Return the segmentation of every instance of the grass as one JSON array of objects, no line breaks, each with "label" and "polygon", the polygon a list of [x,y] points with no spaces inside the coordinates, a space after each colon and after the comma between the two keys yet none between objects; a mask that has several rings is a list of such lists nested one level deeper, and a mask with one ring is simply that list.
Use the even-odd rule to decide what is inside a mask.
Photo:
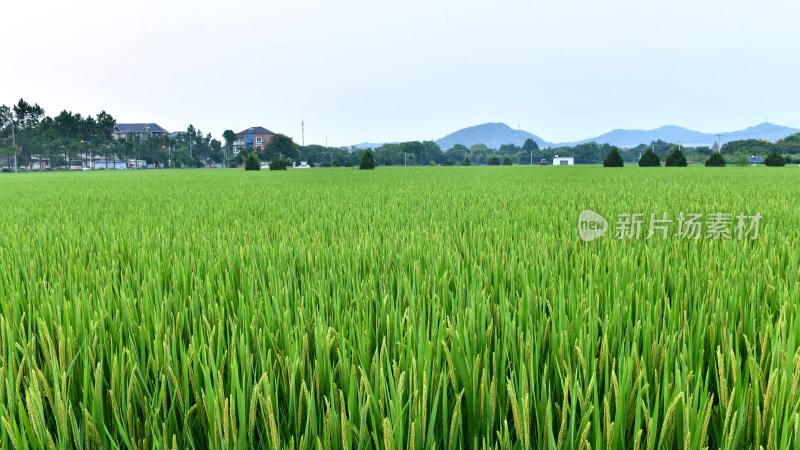
[{"label": "grass", "polygon": [[[25,174],[0,176],[3,210],[0,214],[0,442],[1,448],[562,448],[566,449],[745,448],[797,448],[800,395],[800,251],[800,211],[797,167],[756,171],[748,168],[453,167],[427,168],[325,169],[287,172],[216,170]],[[595,210],[613,222],[619,212],[763,214],[758,240],[579,240],[577,218],[583,209]]]}]

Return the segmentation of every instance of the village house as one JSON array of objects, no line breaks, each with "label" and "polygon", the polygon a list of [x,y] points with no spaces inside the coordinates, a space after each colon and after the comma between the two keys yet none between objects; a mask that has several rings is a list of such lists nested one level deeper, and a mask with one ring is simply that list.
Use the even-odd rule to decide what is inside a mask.
[{"label": "village house", "polygon": [[160,126],[154,123],[146,123],[122,124],[118,123],[114,127],[112,134],[115,139],[128,139],[133,137],[137,138],[141,141],[145,140],[151,137],[160,137],[169,135],[169,132]]},{"label": "village house", "polygon": [[238,154],[243,148],[247,148],[256,150],[260,150],[264,148],[275,134],[266,128],[259,126],[251,127],[236,134],[236,140],[233,144],[233,151],[234,155]]}]

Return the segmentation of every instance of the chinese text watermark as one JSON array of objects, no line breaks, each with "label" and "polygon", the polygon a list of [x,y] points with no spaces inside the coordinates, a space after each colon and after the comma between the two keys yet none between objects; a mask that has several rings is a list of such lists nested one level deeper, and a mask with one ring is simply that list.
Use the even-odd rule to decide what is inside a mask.
[{"label": "chinese text watermark", "polygon": [[[763,217],[758,211],[755,215],[716,212],[708,214],[679,212],[675,217],[665,212],[648,214],[623,212],[618,214],[614,223],[613,237],[618,240],[649,239],[665,239],[674,238],[685,240],[697,240],[701,239],[716,240],[726,239],[747,240],[754,240],[758,238],[760,222]],[[604,236],[609,228],[609,224],[604,217],[594,211],[584,210],[579,217],[578,231],[582,240],[591,241]]]}]

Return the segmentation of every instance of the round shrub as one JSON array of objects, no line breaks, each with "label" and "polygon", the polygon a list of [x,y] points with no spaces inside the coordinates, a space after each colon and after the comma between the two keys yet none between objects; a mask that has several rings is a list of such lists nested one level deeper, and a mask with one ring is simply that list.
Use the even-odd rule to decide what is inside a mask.
[{"label": "round shrub", "polygon": [[254,153],[250,153],[245,160],[245,170],[249,171],[256,170],[260,170],[261,168],[259,159]]},{"label": "round shrub", "polygon": [[269,170],[287,170],[287,164],[286,160],[282,159],[281,157],[270,162],[269,166]]},{"label": "round shrub", "polygon": [[687,160],[684,154],[679,148],[674,148],[667,156],[665,165],[668,167],[687,167]]},{"label": "round shrub", "polygon": [[660,159],[656,153],[652,149],[648,149],[642,156],[639,161],[639,167],[660,167],[661,165]]},{"label": "round shrub", "polygon": [[775,167],[781,167],[785,166],[786,162],[784,158],[775,151],[773,150],[764,160],[764,164],[768,166]]},{"label": "round shrub", "polygon": [[364,170],[371,170],[375,168],[377,164],[372,154],[369,150],[365,150],[361,157],[359,169]]},{"label": "round shrub", "polygon": [[605,167],[623,167],[624,163],[622,158],[617,148],[613,148],[604,160],[603,165]]},{"label": "round shrub", "polygon": [[705,167],[724,167],[726,163],[722,155],[718,152],[714,152],[705,162]]}]

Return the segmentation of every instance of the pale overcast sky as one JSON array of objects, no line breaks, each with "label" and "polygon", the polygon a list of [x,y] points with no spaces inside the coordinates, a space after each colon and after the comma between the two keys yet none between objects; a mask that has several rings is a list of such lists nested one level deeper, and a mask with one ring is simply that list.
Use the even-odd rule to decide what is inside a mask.
[{"label": "pale overcast sky", "polygon": [[0,71],[0,103],[13,104],[20,98],[39,103],[51,117],[64,109],[91,115],[104,109],[121,122],[155,122],[172,131],[184,129],[190,123],[220,139],[223,129],[238,131],[256,124],[301,139],[300,122],[305,120],[305,143],[338,145],[437,138],[464,127],[487,122],[501,122],[530,131],[549,141],[570,141],[594,136],[615,128],[654,128],[668,123],[708,132],[735,130],[766,121],[800,128],[800,25],[800,2],[793,0],[707,0],[426,1],[306,0],[258,1],[54,1],[11,1],[2,7]]}]

